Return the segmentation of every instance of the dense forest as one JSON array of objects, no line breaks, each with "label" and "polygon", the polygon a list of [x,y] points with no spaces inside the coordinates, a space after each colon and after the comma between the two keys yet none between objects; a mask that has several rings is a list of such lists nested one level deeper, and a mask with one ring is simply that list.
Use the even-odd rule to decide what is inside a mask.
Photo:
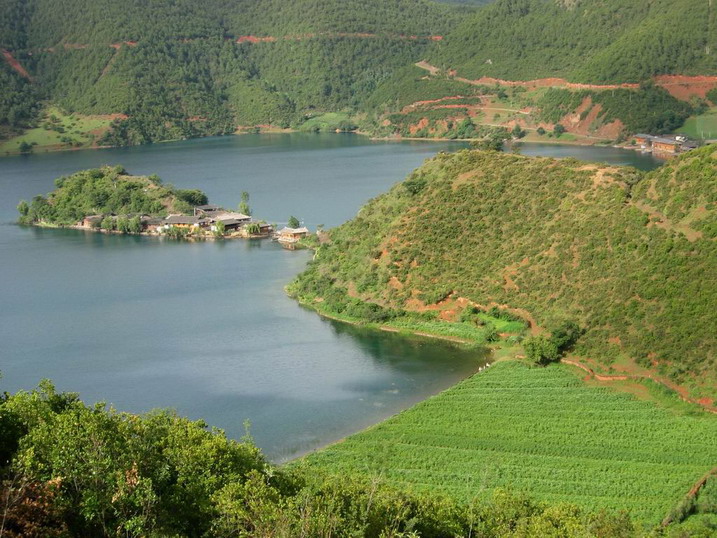
[{"label": "dense forest", "polygon": [[[483,7],[417,0],[370,1],[304,0],[296,2],[211,0],[203,5],[186,1],[120,4],[106,0],[89,3],[85,0],[1,0],[0,11],[0,45],[32,78],[32,82],[11,67],[9,58],[0,69],[0,134],[4,139],[38,123],[45,103],[52,103],[71,113],[86,115],[118,115],[108,132],[94,142],[98,145],[122,145],[230,133],[255,126],[298,127],[307,120],[326,112],[343,112],[356,116],[360,126],[380,135],[385,112],[397,112],[397,101],[428,99],[439,89],[415,82],[426,77],[409,75],[413,63],[426,58],[439,67],[473,78],[485,75],[519,79],[561,75],[575,81],[600,82],[642,81],[660,73],[714,73],[714,12],[705,1],[689,0],[690,6],[665,0],[652,2],[525,0],[498,0]],[[672,103],[653,99],[642,99],[659,114],[671,114]],[[678,126],[685,114],[672,115]],[[636,123],[620,116],[626,126]]]},{"label": "dense forest", "polygon": [[717,233],[717,156],[714,145],[689,153],[651,173],[574,161],[506,155],[490,151],[468,151],[439,155],[385,195],[372,200],[355,219],[331,231],[331,243],[320,246],[316,258],[292,286],[291,292],[307,304],[319,304],[321,309],[341,313],[350,307],[352,316],[372,321],[407,310],[461,322],[461,311],[472,304],[484,307],[503,305],[533,325],[535,330],[551,331],[567,320],[584,329],[572,352],[601,362],[606,369],[616,362],[630,361],[690,386],[696,395],[714,396],[717,325],[710,309],[717,303],[716,289],[704,283],[717,281],[714,264]]},{"label": "dense forest", "polygon": [[563,77],[572,81],[597,83],[640,82],[658,74],[714,74],[717,70],[714,54],[717,44],[717,14],[711,2],[700,0],[640,0],[628,2],[621,0],[501,0],[489,5],[464,21],[441,45],[433,50],[431,58],[437,65],[458,70],[461,75],[473,78],[489,76],[513,80],[522,80],[549,77]]}]

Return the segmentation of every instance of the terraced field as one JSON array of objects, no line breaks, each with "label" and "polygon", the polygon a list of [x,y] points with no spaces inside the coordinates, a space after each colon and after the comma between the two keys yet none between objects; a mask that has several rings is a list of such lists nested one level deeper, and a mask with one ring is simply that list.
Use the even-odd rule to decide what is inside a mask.
[{"label": "terraced field", "polygon": [[348,470],[383,475],[390,483],[446,492],[465,500],[486,496],[496,487],[508,487],[542,500],[574,503],[588,509],[627,510],[638,521],[656,525],[675,506],[697,480],[717,464],[717,418],[697,410],[684,415],[609,389],[587,386],[569,366],[557,365],[543,369],[531,368],[521,362],[504,362],[370,429],[308,457],[307,464],[336,471]]}]

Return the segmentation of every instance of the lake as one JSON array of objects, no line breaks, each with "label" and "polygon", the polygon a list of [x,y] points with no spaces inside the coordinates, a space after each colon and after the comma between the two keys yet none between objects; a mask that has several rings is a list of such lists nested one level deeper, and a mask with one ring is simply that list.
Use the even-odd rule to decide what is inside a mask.
[{"label": "lake", "polygon": [[[359,329],[323,319],[286,297],[283,288],[312,257],[308,251],[286,251],[270,241],[180,242],[148,237],[126,237],[77,231],[24,228],[14,225],[17,201],[52,191],[54,178],[81,169],[120,163],[132,174],[155,174],[181,188],[197,187],[208,193],[211,202],[233,207],[247,190],[255,216],[283,225],[294,214],[310,227],[337,225],[352,217],[364,202],[386,190],[437,151],[462,148],[465,144],[442,142],[380,142],[353,135],[266,134],[204,139],[131,148],[50,153],[0,159],[0,298],[0,338],[2,342],[0,390],[32,389],[43,378],[51,378],[60,390],[78,391],[85,402],[107,401],[121,411],[142,412],[157,407],[172,407],[184,415],[223,429],[233,438],[242,437],[246,419],[257,443],[274,461],[282,461],[357,431],[456,383],[477,370],[486,358],[482,352],[459,350],[445,343]],[[657,164],[651,157],[617,149],[524,144],[523,153],[583,158],[650,169]]]}]

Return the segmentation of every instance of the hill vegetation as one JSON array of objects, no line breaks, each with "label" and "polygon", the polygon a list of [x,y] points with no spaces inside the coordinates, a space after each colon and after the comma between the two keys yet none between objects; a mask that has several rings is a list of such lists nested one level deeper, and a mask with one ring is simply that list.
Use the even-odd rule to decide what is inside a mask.
[{"label": "hill vegetation", "polygon": [[107,167],[82,171],[55,180],[56,189],[46,197],[39,195],[33,198],[31,202],[21,201],[18,207],[20,214],[20,223],[65,226],[75,225],[85,217],[91,215],[118,215],[126,217],[144,215],[165,216],[169,213],[191,213],[193,206],[207,203],[207,196],[202,191],[177,189],[170,185],[163,185],[158,176],[129,176],[121,166]]},{"label": "hill vegetation", "polygon": [[461,75],[471,78],[487,76],[513,80],[527,80],[548,77],[563,77],[575,82],[640,82],[659,74],[714,74],[717,69],[711,54],[717,44],[716,14],[711,3],[700,0],[685,0],[678,2],[667,0],[641,0],[626,2],[619,0],[498,0],[477,12],[465,21],[438,47],[433,50],[431,58],[439,67],[457,69]]},{"label": "hill vegetation", "polygon": [[617,370],[635,364],[687,385],[697,395],[714,397],[717,324],[711,310],[717,302],[716,289],[704,283],[717,281],[717,183],[715,145],[685,154],[651,173],[580,162],[467,150],[454,154],[439,154],[386,194],[369,202],[354,219],[330,232],[330,241],[320,246],[310,267],[289,288],[303,303],[341,314],[351,304],[356,311],[411,312],[465,325],[462,314],[467,308],[498,306],[530,323],[533,333],[552,330],[569,320],[584,330],[572,352]]},{"label": "hill vegetation", "polygon": [[[385,129],[386,114],[395,114],[412,102],[479,91],[446,76],[426,83],[426,72],[417,75],[413,64],[426,58],[449,74],[455,68],[462,77],[495,76],[514,80],[560,76],[579,82],[643,82],[660,73],[707,74],[715,72],[709,51],[717,49],[713,10],[702,0],[685,0],[689,5],[662,0],[564,2],[556,0],[497,0],[479,9],[448,3],[403,0],[379,1],[304,0],[293,2],[247,0],[240,3],[212,0],[199,6],[189,1],[137,3],[127,6],[105,0],[90,3],[85,0],[3,0],[0,4],[0,49],[8,51],[21,70],[12,67],[8,58],[0,69],[0,136],[7,138],[36,125],[48,101],[71,115],[116,115],[109,133],[97,133],[92,145],[124,145],[236,132],[239,127],[271,126],[300,128],[305,121],[323,113],[354,114],[353,123],[378,135],[402,134],[404,128]],[[631,130],[637,125],[651,125],[650,121],[636,121],[648,113],[670,118],[669,127],[679,126],[695,108],[663,96],[624,93],[604,97],[612,110],[601,119],[618,118]],[[628,112],[633,97],[641,103],[631,118]],[[486,116],[485,124],[496,123]],[[63,147],[74,147],[70,140]]]}]

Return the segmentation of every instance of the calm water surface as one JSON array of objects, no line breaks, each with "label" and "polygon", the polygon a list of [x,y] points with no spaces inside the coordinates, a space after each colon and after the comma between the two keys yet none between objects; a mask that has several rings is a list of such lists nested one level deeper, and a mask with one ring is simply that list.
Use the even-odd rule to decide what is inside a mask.
[{"label": "calm water surface", "polygon": [[[441,343],[361,330],[324,320],[288,299],[282,289],[305,265],[312,253],[286,251],[268,241],[181,243],[151,238],[108,236],[69,230],[24,229],[14,225],[16,201],[52,190],[54,177],[103,164],[122,164],[133,174],[155,174],[178,186],[203,188],[212,202],[235,206],[243,189],[250,192],[255,215],[282,225],[292,213],[311,225],[335,226],[353,216],[366,200],[383,192],[436,151],[464,147],[446,143],[381,143],[354,136],[294,134],[227,137],[132,148],[33,155],[0,159],[0,343],[1,390],[32,389],[41,378],[51,378],[61,390],[78,391],[87,403],[104,400],[125,411],[140,412],[156,407],[171,407],[192,418],[202,418],[236,438],[242,435],[246,418],[251,422],[251,434],[272,459],[282,460],[354,432],[451,385],[475,371],[485,358]],[[638,154],[605,148],[585,154],[583,148],[524,145],[523,154],[580,154],[583,158],[650,168],[655,162]]]}]

